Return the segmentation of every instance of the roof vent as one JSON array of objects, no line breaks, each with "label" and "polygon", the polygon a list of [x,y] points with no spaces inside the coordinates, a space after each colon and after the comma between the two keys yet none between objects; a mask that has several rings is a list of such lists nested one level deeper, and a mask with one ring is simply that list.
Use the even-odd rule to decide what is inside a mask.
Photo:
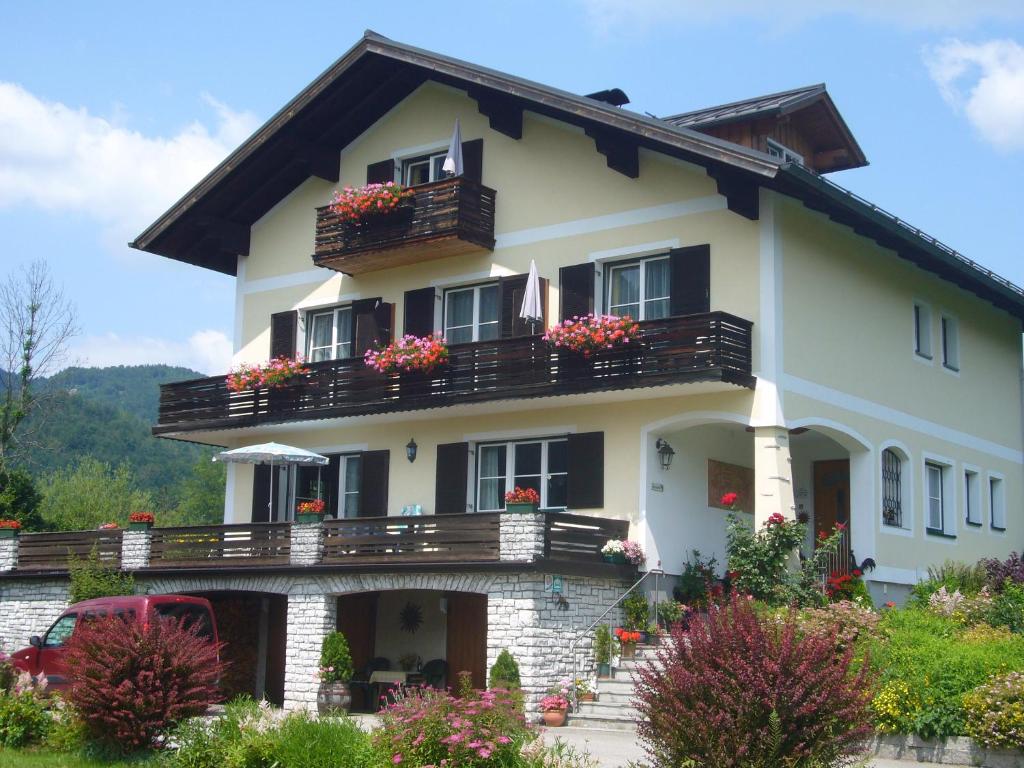
[{"label": "roof vent", "polygon": [[607,103],[617,107],[630,103],[628,96],[620,88],[612,88],[585,95],[588,98]]}]

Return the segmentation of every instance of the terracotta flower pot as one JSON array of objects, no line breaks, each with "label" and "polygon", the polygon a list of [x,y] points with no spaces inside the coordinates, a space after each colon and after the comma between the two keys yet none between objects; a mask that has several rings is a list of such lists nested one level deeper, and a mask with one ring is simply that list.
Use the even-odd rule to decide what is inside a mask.
[{"label": "terracotta flower pot", "polygon": [[547,727],[561,727],[565,725],[567,716],[566,710],[547,710],[542,713],[542,715],[544,722]]},{"label": "terracotta flower pot", "polygon": [[348,683],[340,682],[321,682],[318,690],[317,701],[318,711],[322,716],[336,713],[347,713],[351,705],[351,693]]},{"label": "terracotta flower pot", "polygon": [[631,642],[624,642],[620,644],[621,649],[620,653],[621,659],[630,659],[635,658],[636,644]]}]

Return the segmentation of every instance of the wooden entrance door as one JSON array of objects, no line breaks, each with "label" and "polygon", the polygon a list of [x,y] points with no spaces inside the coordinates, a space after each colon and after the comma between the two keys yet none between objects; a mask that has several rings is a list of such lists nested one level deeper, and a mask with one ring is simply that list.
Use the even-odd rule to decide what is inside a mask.
[{"label": "wooden entrance door", "polygon": [[446,657],[448,668],[448,685],[454,689],[457,685],[459,672],[465,670],[470,671],[473,687],[479,689],[486,688],[487,628],[487,595],[463,593],[448,593]]},{"label": "wooden entrance door", "polygon": [[836,569],[845,571],[848,566],[850,550],[850,480],[849,459],[814,462],[814,524],[816,541],[821,538],[821,534],[830,535],[838,523],[847,527],[836,563]]}]

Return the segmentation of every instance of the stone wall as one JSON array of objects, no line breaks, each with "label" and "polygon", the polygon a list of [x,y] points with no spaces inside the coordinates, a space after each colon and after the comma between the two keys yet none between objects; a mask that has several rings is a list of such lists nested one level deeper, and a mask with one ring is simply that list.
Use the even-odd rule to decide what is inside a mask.
[{"label": "stone wall", "polygon": [[509,513],[501,516],[499,525],[500,559],[506,561],[532,562],[543,556],[545,549],[545,514],[538,512],[533,513]]},{"label": "stone wall", "polygon": [[8,652],[28,646],[31,635],[42,635],[69,604],[68,599],[69,582],[65,579],[45,580],[34,579],[6,580],[0,581],[0,649]]}]

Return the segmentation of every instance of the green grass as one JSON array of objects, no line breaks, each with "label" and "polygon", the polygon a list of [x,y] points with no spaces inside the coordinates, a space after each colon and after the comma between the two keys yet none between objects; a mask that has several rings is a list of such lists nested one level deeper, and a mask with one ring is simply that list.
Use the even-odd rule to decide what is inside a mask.
[{"label": "green grass", "polygon": [[5,768],[145,768],[156,763],[150,759],[139,759],[128,761],[103,761],[85,757],[72,753],[57,753],[45,750],[16,750],[0,749],[0,764]]}]

